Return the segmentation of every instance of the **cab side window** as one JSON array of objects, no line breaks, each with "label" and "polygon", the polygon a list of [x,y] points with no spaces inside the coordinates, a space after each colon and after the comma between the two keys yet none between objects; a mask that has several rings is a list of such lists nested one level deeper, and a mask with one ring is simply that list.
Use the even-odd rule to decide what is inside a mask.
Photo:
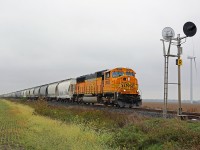
[{"label": "cab side window", "polygon": [[132,72],[126,72],[126,75],[129,76],[134,76],[136,75]]},{"label": "cab side window", "polygon": [[107,72],[106,74],[106,78],[110,78],[110,72]]}]

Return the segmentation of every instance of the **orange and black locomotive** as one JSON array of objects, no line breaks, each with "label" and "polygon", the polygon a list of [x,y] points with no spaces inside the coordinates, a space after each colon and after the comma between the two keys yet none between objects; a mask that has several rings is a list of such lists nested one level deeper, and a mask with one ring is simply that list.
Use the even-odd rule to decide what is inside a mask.
[{"label": "orange and black locomotive", "polygon": [[76,86],[74,96],[74,100],[78,102],[89,103],[101,103],[111,105],[115,105],[121,107],[125,107],[140,106],[142,101],[141,100],[140,95],[138,89],[138,82],[135,76],[136,73],[131,69],[127,68],[113,68],[115,69],[99,71],[92,74],[87,75],[76,78]]}]

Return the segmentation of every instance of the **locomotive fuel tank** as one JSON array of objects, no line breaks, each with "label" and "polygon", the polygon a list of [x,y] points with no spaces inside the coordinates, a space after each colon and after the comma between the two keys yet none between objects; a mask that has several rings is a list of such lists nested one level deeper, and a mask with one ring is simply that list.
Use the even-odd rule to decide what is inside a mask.
[{"label": "locomotive fuel tank", "polygon": [[85,103],[97,103],[98,102],[98,98],[99,97],[95,96],[89,94],[85,94],[87,95],[84,95],[82,101]]}]

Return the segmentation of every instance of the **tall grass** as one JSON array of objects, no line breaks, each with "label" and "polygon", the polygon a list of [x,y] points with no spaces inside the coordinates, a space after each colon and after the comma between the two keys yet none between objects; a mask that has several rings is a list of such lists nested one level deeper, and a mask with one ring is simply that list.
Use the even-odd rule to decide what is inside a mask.
[{"label": "tall grass", "polygon": [[134,124],[135,125],[129,125],[123,128],[119,129],[119,131],[113,136],[112,145],[121,149],[135,149],[164,150],[199,150],[200,148],[200,124],[198,123],[189,123],[185,122],[175,119],[168,120],[158,119],[151,119],[146,121]]},{"label": "tall grass", "polygon": [[105,130],[114,131],[119,128],[126,126],[128,124],[135,122],[139,122],[147,118],[137,115],[139,114],[133,113],[128,115],[123,113],[117,113],[115,112],[99,110],[91,108],[81,107],[73,107],[53,106],[49,105],[46,101],[39,100],[34,102],[28,103],[30,105],[35,109],[34,113],[50,117],[56,119],[58,119],[66,123],[72,123],[82,125],[85,127],[91,128],[97,131]]},{"label": "tall grass", "polygon": [[88,129],[83,129],[80,125],[65,124],[61,121],[55,120],[37,115],[33,115],[35,110],[30,107],[12,103],[7,101],[0,101],[0,122],[1,122],[0,126],[3,131],[0,135],[1,139],[1,144],[0,142],[1,147],[6,147],[7,149],[13,145],[16,149],[18,145],[23,149],[51,150],[59,150],[74,149],[72,150],[81,149],[110,149],[102,143],[103,140],[108,139],[110,135],[105,133],[100,135],[92,130]]}]

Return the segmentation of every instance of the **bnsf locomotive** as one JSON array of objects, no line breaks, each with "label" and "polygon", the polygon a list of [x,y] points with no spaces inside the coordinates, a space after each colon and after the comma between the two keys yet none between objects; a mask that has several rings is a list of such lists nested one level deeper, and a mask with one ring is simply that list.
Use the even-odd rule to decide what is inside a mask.
[{"label": "bnsf locomotive", "polygon": [[60,81],[27,89],[3,95],[3,97],[8,97],[19,98],[26,97],[24,98],[34,99],[43,98],[47,100],[53,100],[70,102],[85,103],[99,103],[107,105],[114,105],[120,107],[125,107],[140,106],[142,102],[140,96],[138,89],[138,82],[135,76],[136,73],[131,69],[127,68],[114,68],[114,69],[99,71],[94,73],[78,77]]}]

